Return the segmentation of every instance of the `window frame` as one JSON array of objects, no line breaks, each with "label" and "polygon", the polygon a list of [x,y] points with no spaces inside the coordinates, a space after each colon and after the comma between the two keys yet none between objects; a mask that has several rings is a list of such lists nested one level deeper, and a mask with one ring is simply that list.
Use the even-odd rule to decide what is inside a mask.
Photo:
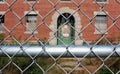
[{"label": "window frame", "polygon": [[4,4],[5,2],[5,0],[1,1],[0,0],[0,4]]},{"label": "window frame", "polygon": [[[0,20],[3,19],[1,23],[0,21],[0,27],[3,28],[1,31],[0,29],[0,33],[4,33],[4,26],[3,27],[5,19],[5,15],[1,14],[0,15]],[[1,19],[1,17],[2,17],[2,18]]]},{"label": "window frame", "polygon": [[[39,32],[36,30],[33,32],[32,30],[28,29],[27,28],[29,24],[27,21],[27,18],[26,17],[29,15],[34,16],[35,15],[37,20],[39,19],[37,19],[38,13],[38,11],[25,11],[25,21],[26,25],[25,24],[26,28],[25,26],[25,32],[23,33],[28,34],[33,34],[31,33],[37,34]],[[35,27],[37,27],[37,22],[36,20],[36,24]]]},{"label": "window frame", "polygon": [[[95,30],[94,34],[107,34],[106,30],[107,32],[107,27],[108,17],[107,19],[108,12],[104,12],[100,11],[98,12],[94,12],[95,18],[95,22],[94,27],[95,25]],[[96,16],[106,16],[106,20],[105,18],[106,22],[105,20],[106,23],[96,23]],[[102,29],[103,28],[105,29]]]},{"label": "window frame", "polygon": [[71,3],[71,0],[60,0],[61,3]]},{"label": "window frame", "polygon": [[95,16],[96,22],[94,23],[99,24],[106,24],[107,22],[107,15],[97,15]]},{"label": "window frame", "polygon": [[35,3],[35,2],[39,3],[39,0],[35,1],[37,0],[33,1],[31,1],[25,0],[25,3]]},{"label": "window frame", "polygon": [[110,2],[108,1],[110,0],[108,0],[104,2],[99,2],[95,0],[94,1],[94,3],[100,3],[98,4],[103,3],[105,4]]}]

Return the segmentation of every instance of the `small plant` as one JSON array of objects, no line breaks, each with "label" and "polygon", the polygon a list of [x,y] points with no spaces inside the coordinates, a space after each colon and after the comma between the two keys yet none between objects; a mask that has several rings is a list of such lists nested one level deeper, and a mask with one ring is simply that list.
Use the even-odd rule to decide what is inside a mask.
[{"label": "small plant", "polygon": [[3,34],[2,32],[0,35],[0,42],[4,40],[5,36],[4,32]]},{"label": "small plant", "polygon": [[4,33],[0,33],[0,45],[1,45],[5,44],[1,41],[3,41],[5,37],[5,34]]},{"label": "small plant", "polygon": [[120,35],[118,35],[118,43],[120,43]]},{"label": "small plant", "polygon": [[105,38],[107,39],[103,39],[97,44],[100,45],[109,45],[110,43],[114,44],[115,43],[115,39],[113,38]]},{"label": "small plant", "polygon": [[44,45],[47,41],[47,38],[45,37],[38,40],[40,40]]},{"label": "small plant", "polygon": [[108,42],[104,39],[103,39],[97,44],[100,45],[106,45],[107,43]]}]

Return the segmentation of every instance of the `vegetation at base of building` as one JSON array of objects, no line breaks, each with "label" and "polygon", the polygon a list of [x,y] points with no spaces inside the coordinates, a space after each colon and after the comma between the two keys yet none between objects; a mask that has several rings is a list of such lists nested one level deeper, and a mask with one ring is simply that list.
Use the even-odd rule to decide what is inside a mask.
[{"label": "vegetation at base of building", "polygon": [[[0,44],[0,45],[5,45],[5,46],[19,46],[19,45],[23,45],[23,46],[42,46],[42,45],[48,45],[47,38],[45,37],[44,38],[41,38],[37,40],[29,40],[27,41],[27,38],[25,40],[22,40],[21,36],[17,38],[14,37],[14,39],[12,38],[8,40],[3,41],[5,37],[5,34],[3,33],[3,34],[0,34],[0,42],[2,42],[2,44]],[[3,42],[2,41],[3,41]]]},{"label": "vegetation at base of building", "polygon": [[[46,69],[48,68],[53,64],[52,61],[53,63],[52,59],[48,58],[36,58],[34,62],[31,58],[25,57],[15,57],[11,59],[13,60],[10,60],[10,59],[6,57],[2,57],[1,59],[0,57],[0,69],[4,68],[2,71],[3,74],[21,74],[20,70],[15,66],[14,64],[16,64],[20,69],[21,67],[21,70],[25,70],[24,72],[24,74],[43,74],[42,70],[37,66],[38,63],[44,70],[48,70]],[[7,66],[6,65],[8,64],[9,62],[9,65]],[[30,64],[35,63],[32,65]],[[7,67],[5,68],[4,69],[5,66]],[[24,69],[28,69],[26,70]],[[37,61],[37,64],[36,63]],[[29,66],[31,67],[28,67]]]},{"label": "vegetation at base of building", "polygon": [[[46,37],[43,37],[43,38],[38,38],[38,40],[37,39],[34,39],[32,40],[30,39],[30,40],[27,40],[28,38],[25,39],[23,41],[22,36],[18,36],[17,38],[16,36],[13,36],[6,39],[4,38],[6,37],[6,34],[5,33],[0,33],[0,45],[8,45],[8,46],[19,46],[20,44],[29,46],[28,45],[30,46],[31,44],[32,46],[36,46],[36,45],[48,45],[48,39]],[[5,39],[5,40],[4,39]]]},{"label": "vegetation at base of building", "polygon": [[3,43],[1,43],[4,39],[5,38],[5,34],[4,33],[0,33],[0,45],[3,45]]},{"label": "vegetation at base of building", "polygon": [[[102,68],[99,73],[100,74],[112,74],[108,69],[104,68]],[[114,68],[112,68],[111,71],[116,74],[118,70],[117,70]]]},{"label": "vegetation at base of building", "polygon": [[[59,64],[61,64],[58,62],[68,61],[68,60],[67,59],[63,59],[59,61],[54,61],[53,59],[49,58],[37,58],[33,59],[35,60],[34,62],[31,58],[23,57],[13,57],[12,60],[10,58],[6,57],[0,57],[0,69],[4,69],[2,70],[3,74],[21,74],[17,67],[14,64],[14,63],[24,70],[26,71],[23,73],[26,74],[43,74],[42,70],[39,68],[35,62],[37,62],[45,71],[56,62]],[[82,63],[85,67],[89,67],[88,68],[92,73],[94,69],[95,70],[103,63],[97,58],[85,58],[81,61],[81,65]],[[109,58],[109,61],[105,62],[106,65],[110,68],[112,72],[117,73],[118,70],[119,72],[120,68],[120,58],[116,58],[112,57],[114,58]],[[47,72],[47,74],[56,74],[54,73],[60,74],[64,73],[63,70],[61,70],[56,64],[54,67]],[[98,72],[100,74],[112,74],[106,67],[102,67]],[[12,39],[11,42],[7,43],[6,40],[3,45],[9,45],[14,46],[19,45],[16,41]],[[104,39],[103,39],[97,44],[100,45],[105,45],[110,44]],[[38,45],[42,45],[39,43],[29,42],[29,41],[24,45],[31,45],[29,46],[34,45],[32,46]],[[1,34],[0,35],[0,42],[4,40],[5,36],[5,34],[3,33]],[[44,44],[48,43],[47,42],[47,39],[45,38],[38,40]],[[117,43],[120,43],[120,36],[118,36]],[[28,67],[33,61],[34,63],[34,64],[28,68]],[[78,71],[77,71],[72,74],[77,74],[80,72]],[[113,42],[115,41],[111,39],[107,39],[111,41],[109,42]],[[21,42],[22,41],[20,37],[19,39],[16,40],[19,41]],[[87,72],[82,71],[83,73],[81,74],[85,74]],[[6,68],[5,66],[9,63],[10,63]],[[69,60],[69,61],[73,61],[74,60]],[[72,66],[68,66],[66,67],[70,67]],[[28,70],[25,70],[26,68]]]},{"label": "vegetation at base of building", "polygon": [[[78,65],[78,60],[77,60],[74,58],[70,60],[67,58],[61,58],[55,61],[51,58],[47,58],[45,57],[41,58],[37,57],[39,58],[36,57],[34,60],[34,62],[31,58],[25,57],[13,57],[12,60],[10,58],[6,57],[1,57],[0,60],[0,69],[1,69],[3,74],[21,74],[20,70],[17,67],[18,66],[20,69],[21,67],[21,70],[24,70],[24,74],[43,74],[43,72],[38,66],[38,65],[48,74],[64,74],[63,69],[62,71],[60,67],[59,68],[57,64],[61,65],[62,68],[64,69],[65,66],[63,66],[62,67],[61,63],[69,62],[67,63],[72,62],[76,62],[76,65],[72,66],[74,67],[68,66],[66,66],[72,69],[77,65]],[[97,58],[87,58],[83,59],[80,63],[88,69],[91,73],[95,71],[102,63],[102,61],[101,61]],[[118,70],[119,72],[120,68],[120,58],[116,58],[112,57],[114,58],[109,58],[108,61],[105,62],[105,66],[106,65],[110,68],[112,72],[117,73]],[[113,74],[104,66],[99,70],[96,72],[99,74]],[[79,69],[72,72],[72,74],[79,74],[77,73],[87,74],[86,70],[84,68],[82,69],[82,67],[80,67],[82,70],[79,70]],[[49,67],[54,66],[51,68]],[[6,64],[10,63],[9,64],[9,65]],[[15,64],[17,65],[16,67]],[[66,68],[65,70],[67,71]],[[69,73],[69,70],[68,71]]]},{"label": "vegetation at base of building", "polygon": [[[29,40],[27,41],[27,38],[25,40],[22,40],[22,36],[19,36],[17,39],[15,36],[14,39],[12,37],[9,40],[7,39],[6,40],[3,39],[5,38],[5,33],[0,33],[0,42],[2,42],[1,45],[8,45],[8,46],[18,46],[22,44],[22,45],[26,45],[26,46],[36,46],[39,45],[39,46],[42,46],[42,45],[49,45],[49,42],[48,39],[46,37],[40,38],[38,40],[35,39],[34,40]],[[106,39],[105,38],[102,39],[98,42],[97,42],[99,39],[88,42],[90,45],[94,45],[96,43],[96,45],[110,45],[113,44],[114,45],[120,44],[120,35],[119,34],[116,40],[115,38],[108,38],[107,36]],[[86,43],[83,42],[83,45],[86,45]],[[102,36],[101,36],[102,37]],[[3,40],[4,40],[4,41]]]},{"label": "vegetation at base of building", "polygon": [[[120,69],[120,58],[118,57],[112,57],[114,58],[109,58],[107,63],[106,61],[105,63],[114,74],[116,74]],[[99,72],[101,74],[112,74],[105,66],[102,68],[101,69]]]},{"label": "vegetation at base of building", "polygon": [[[111,45],[111,44],[115,45],[120,44],[120,36],[119,34],[117,38],[113,38],[105,37],[107,38],[102,38],[102,35],[101,38],[103,39],[99,40],[100,38],[89,43],[92,45],[96,44],[97,45]],[[99,41],[99,42],[98,43],[98,41]]]},{"label": "vegetation at base of building", "polygon": [[120,43],[120,33],[118,36],[118,43]]}]

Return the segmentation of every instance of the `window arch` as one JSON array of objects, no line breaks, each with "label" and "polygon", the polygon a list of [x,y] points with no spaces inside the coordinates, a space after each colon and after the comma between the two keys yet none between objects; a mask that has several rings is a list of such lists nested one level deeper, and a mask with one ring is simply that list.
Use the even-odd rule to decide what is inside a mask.
[{"label": "window arch", "polygon": [[[74,27],[76,27],[74,25],[75,21],[74,17],[70,14],[68,13],[64,13],[60,15],[57,20],[57,30],[58,28],[57,37],[59,38],[57,42],[59,43],[57,44],[64,44],[62,43],[69,44],[71,43],[74,44],[73,42],[75,35],[75,31]],[[59,39],[60,39],[60,40],[59,41]]]}]

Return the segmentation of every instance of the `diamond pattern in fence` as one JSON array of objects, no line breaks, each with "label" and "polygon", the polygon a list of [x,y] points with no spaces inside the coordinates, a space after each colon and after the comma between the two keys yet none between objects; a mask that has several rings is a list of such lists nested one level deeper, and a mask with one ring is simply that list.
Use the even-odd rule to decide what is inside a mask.
[{"label": "diamond pattern in fence", "polygon": [[120,0],[0,0],[0,74],[14,74],[12,73],[19,74],[62,74],[120,74],[120,18]]}]

